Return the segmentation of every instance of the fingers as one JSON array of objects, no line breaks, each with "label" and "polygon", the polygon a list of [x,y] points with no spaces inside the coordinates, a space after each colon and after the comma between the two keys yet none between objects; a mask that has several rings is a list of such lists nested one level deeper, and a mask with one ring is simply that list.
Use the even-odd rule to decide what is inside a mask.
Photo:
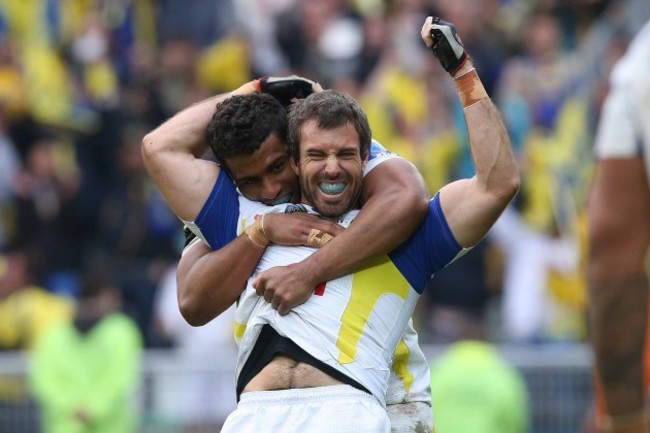
[{"label": "fingers", "polygon": [[328,233],[321,230],[315,229],[311,229],[309,234],[307,238],[307,245],[314,247],[319,248],[325,245],[332,240],[334,236],[333,236]]},{"label": "fingers", "polygon": [[433,44],[433,39],[430,32],[432,23],[433,21],[433,17],[429,16],[430,17],[427,17],[422,27],[421,32],[421,36],[426,45],[426,46],[430,48]]},{"label": "fingers", "polygon": [[265,284],[261,274],[255,278],[255,279],[252,284],[252,287],[256,290],[256,294],[259,296],[263,296],[265,292]]},{"label": "fingers", "polygon": [[286,315],[291,311],[292,307],[287,303],[280,303],[276,309],[281,316],[285,316]]}]

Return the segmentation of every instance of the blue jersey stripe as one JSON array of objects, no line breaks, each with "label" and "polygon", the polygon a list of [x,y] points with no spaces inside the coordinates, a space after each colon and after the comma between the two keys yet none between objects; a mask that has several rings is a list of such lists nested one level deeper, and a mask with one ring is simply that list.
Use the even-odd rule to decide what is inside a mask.
[{"label": "blue jersey stripe", "polygon": [[441,208],[439,194],[434,197],[429,203],[429,214],[423,223],[409,239],[390,253],[389,257],[409,283],[418,293],[422,293],[427,283],[435,273],[452,261],[462,249],[451,232]]},{"label": "blue jersey stripe", "polygon": [[208,199],[197,217],[195,223],[200,229],[212,250],[217,250],[224,246],[237,237],[237,228],[239,213],[239,195],[230,177],[226,174],[224,170],[220,170],[216,183]]}]

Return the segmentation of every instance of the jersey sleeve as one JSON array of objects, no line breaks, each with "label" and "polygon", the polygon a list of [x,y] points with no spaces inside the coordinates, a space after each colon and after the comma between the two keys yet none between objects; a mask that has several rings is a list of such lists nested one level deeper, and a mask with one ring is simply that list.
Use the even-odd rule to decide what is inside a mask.
[{"label": "jersey sleeve", "polygon": [[386,149],[386,148],[377,141],[373,139],[371,142],[368,160],[365,167],[363,175],[365,176],[373,169],[380,164],[387,160],[397,158],[402,158],[399,155]]},{"label": "jersey sleeve", "polygon": [[221,170],[214,187],[199,214],[194,222],[186,222],[186,226],[195,234],[205,242],[214,250],[221,248],[237,237],[237,228],[240,210],[239,195],[233,183],[224,170]]},{"label": "jersey sleeve", "polygon": [[422,293],[427,283],[435,273],[449,264],[466,251],[457,241],[449,227],[441,207],[439,193],[429,203],[429,213],[426,219],[412,236],[389,254],[391,260],[410,284],[418,293]]}]

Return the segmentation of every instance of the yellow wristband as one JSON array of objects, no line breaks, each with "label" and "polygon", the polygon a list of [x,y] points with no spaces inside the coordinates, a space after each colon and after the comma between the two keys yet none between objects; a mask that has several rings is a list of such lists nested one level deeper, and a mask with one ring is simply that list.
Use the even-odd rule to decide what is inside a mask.
[{"label": "yellow wristband", "polygon": [[261,217],[256,215],[255,221],[252,225],[245,230],[245,232],[253,243],[263,248],[267,247],[270,242],[265,232],[264,227],[264,219],[265,213]]},{"label": "yellow wristband", "polygon": [[487,93],[475,69],[474,68],[459,77],[455,78],[455,80],[458,92],[463,108],[466,108],[480,101],[488,98]]}]

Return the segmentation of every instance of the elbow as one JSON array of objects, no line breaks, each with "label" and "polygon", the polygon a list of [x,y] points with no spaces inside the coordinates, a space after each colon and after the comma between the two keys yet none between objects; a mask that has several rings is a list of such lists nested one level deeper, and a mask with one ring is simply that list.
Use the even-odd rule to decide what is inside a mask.
[{"label": "elbow", "polygon": [[182,316],[188,324],[194,327],[199,327],[204,325],[208,323],[211,319],[200,309],[200,303],[195,302],[190,296],[181,296],[179,293],[179,306],[180,312]]},{"label": "elbow", "polygon": [[142,140],[140,149],[145,166],[149,166],[150,162],[154,159],[157,153],[157,148],[156,144],[157,142],[154,131],[146,134]]},{"label": "elbow", "polygon": [[511,201],[515,197],[519,190],[521,185],[521,179],[518,170],[514,170],[512,174],[504,183],[504,194],[508,201]]},{"label": "elbow", "polygon": [[497,198],[506,202],[506,204],[508,203],[515,197],[519,190],[521,185],[521,180],[520,175],[518,170],[514,166],[501,180],[498,187],[495,194]]},{"label": "elbow", "polygon": [[410,212],[414,217],[419,219],[422,221],[426,218],[428,214],[430,209],[429,204],[429,199],[421,194],[416,194],[414,193],[408,198],[409,202],[409,206]]}]

